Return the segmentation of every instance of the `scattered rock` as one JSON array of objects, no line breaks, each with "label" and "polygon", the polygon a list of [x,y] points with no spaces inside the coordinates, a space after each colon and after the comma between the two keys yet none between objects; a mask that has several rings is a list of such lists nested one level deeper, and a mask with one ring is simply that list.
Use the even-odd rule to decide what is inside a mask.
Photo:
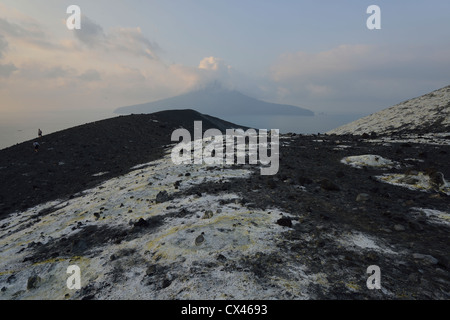
[{"label": "scattered rock", "polygon": [[345,173],[342,171],[337,171],[336,173],[336,177],[339,178],[341,178],[345,176]]},{"label": "scattered rock", "polygon": [[170,197],[167,191],[163,190],[158,193],[156,197],[156,203],[162,203],[170,200]]},{"label": "scattered rock", "polygon": [[366,193],[361,193],[357,195],[356,200],[358,202],[365,202],[369,200],[370,198],[370,196]]},{"label": "scattered rock", "polygon": [[320,181],[320,187],[325,190],[328,191],[340,191],[339,185],[338,187],[335,183],[334,183],[328,179],[324,179]]},{"label": "scattered rock", "polygon": [[204,237],[204,232],[202,232],[201,235],[198,236],[195,240],[195,245],[197,246],[201,245],[204,241],[205,240]]},{"label": "scattered rock", "polygon": [[203,219],[208,219],[213,217],[213,212],[211,210],[207,210],[204,214],[202,218]]},{"label": "scattered rock", "polygon": [[146,272],[147,273],[145,274],[150,276],[154,274],[154,272],[155,274],[157,270],[157,266],[155,265],[151,265],[147,268]]},{"label": "scattered rock", "polygon": [[145,220],[142,218],[141,218],[136,222],[134,223],[134,227],[145,227],[149,226],[149,223]]},{"label": "scattered rock", "polygon": [[407,229],[402,225],[397,224],[395,225],[394,226],[394,230],[397,231],[404,231]]},{"label": "scattered rock", "polygon": [[221,262],[225,262],[227,259],[224,255],[220,254],[217,256],[217,260]]},{"label": "scattered rock", "polygon": [[418,253],[414,253],[413,256],[414,259],[419,260],[423,260],[431,264],[437,264],[439,261],[437,259],[430,255],[427,255]]},{"label": "scattered rock", "polygon": [[446,182],[445,181],[444,176],[442,172],[433,172],[429,174],[430,180],[430,184],[433,189],[437,191],[443,186],[444,186]]},{"label": "scattered rock", "polygon": [[298,181],[302,186],[311,184],[312,182],[313,184],[313,180],[307,177],[301,176],[299,178],[298,176]]},{"label": "scattered rock", "polygon": [[166,277],[162,280],[161,287],[162,289],[166,288],[170,286],[172,282],[172,280],[171,280],[167,277]]},{"label": "scattered rock", "polygon": [[420,281],[420,275],[416,273],[413,273],[408,276],[408,282],[412,283],[413,284],[418,284]]},{"label": "scattered rock", "polygon": [[28,278],[27,285],[27,289],[30,290],[34,289],[38,287],[42,280],[39,276],[32,276]]},{"label": "scattered rock", "polygon": [[270,189],[275,189],[277,186],[276,182],[272,179],[271,179],[267,181],[267,184]]},{"label": "scattered rock", "polygon": [[287,217],[283,217],[279,219],[278,218],[277,223],[278,225],[288,227],[292,227],[292,222],[291,218]]}]

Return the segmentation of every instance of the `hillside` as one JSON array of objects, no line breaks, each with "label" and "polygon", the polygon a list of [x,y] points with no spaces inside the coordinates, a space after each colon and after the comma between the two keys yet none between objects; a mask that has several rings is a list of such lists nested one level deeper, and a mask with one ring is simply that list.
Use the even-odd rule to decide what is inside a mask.
[{"label": "hillside", "polygon": [[[190,110],[120,117],[70,129],[42,138],[42,148],[36,155],[28,143],[1,151],[2,207],[3,215],[0,219],[0,287],[2,299],[9,299],[190,300],[195,299],[224,300],[380,299],[433,299],[448,300],[450,296],[450,259],[448,255],[450,213],[448,207],[450,184],[445,178],[450,176],[448,157],[450,147],[445,139],[434,138],[433,145],[425,142],[375,142],[356,136],[305,135],[287,134],[280,138],[280,171],[274,176],[262,176],[258,165],[176,165],[171,162],[169,139],[171,130],[199,119],[204,120],[204,129],[211,124],[201,115]],[[81,270],[81,289],[73,290],[66,286],[68,265],[77,265]],[[367,268],[375,264],[381,268],[381,289],[369,290]]]},{"label": "hillside", "polygon": [[[228,128],[243,127],[191,110],[162,111],[149,115],[138,115],[120,116],[71,128],[18,144],[0,151],[0,217],[19,209],[23,210],[43,202],[54,200],[60,197],[67,197],[105,180],[127,172],[131,166],[158,159],[164,154],[164,146],[172,143],[170,139],[173,131],[178,128],[183,127],[193,132],[194,121],[199,120],[203,123],[202,129],[216,128],[224,132]],[[39,153],[35,153],[33,149],[33,141],[38,141],[41,145]],[[105,174],[96,176],[100,171]]]},{"label": "hillside", "polygon": [[369,134],[373,132],[384,135],[395,133],[415,133],[417,134],[450,132],[450,86],[445,87],[424,95],[417,98],[411,99],[388,108],[340,127],[326,133],[331,134],[353,134],[360,135],[364,133]]}]

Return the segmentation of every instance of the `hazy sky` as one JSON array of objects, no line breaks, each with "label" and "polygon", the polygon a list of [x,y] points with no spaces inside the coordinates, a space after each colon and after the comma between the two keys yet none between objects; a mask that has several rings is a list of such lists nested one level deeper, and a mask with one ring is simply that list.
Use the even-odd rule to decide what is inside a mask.
[{"label": "hazy sky", "polygon": [[[285,0],[127,0],[0,0],[0,117],[7,119],[9,115],[58,112],[109,111],[121,106],[147,102],[179,94],[203,87],[216,79],[228,87],[267,101],[297,105],[318,112],[338,113],[343,112],[370,113],[450,84],[450,0],[388,0],[323,0],[319,1]],[[67,7],[73,3],[82,9],[81,30],[70,30],[66,27]],[[366,27],[367,7],[374,4],[381,8],[381,30],[370,30]]]}]

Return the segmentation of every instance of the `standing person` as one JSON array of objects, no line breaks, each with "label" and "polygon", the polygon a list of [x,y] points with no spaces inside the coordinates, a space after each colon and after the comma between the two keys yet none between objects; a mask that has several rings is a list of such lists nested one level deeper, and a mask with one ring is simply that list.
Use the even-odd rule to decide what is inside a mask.
[{"label": "standing person", "polygon": [[42,136],[42,132],[40,128],[38,130],[38,137],[41,138]]},{"label": "standing person", "polygon": [[33,144],[33,145],[35,152],[38,152],[39,150],[39,146],[40,146],[38,142],[36,140]]}]

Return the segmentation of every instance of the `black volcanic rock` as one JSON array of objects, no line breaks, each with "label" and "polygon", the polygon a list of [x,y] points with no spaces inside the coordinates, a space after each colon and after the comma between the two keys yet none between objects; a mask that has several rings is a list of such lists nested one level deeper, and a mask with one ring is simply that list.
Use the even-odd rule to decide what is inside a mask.
[{"label": "black volcanic rock", "polygon": [[[212,296],[210,283],[228,289],[230,279],[235,280],[244,273],[246,279],[256,279],[261,290],[251,287],[250,292],[258,298],[291,299],[449,299],[450,267],[448,256],[449,228],[445,221],[439,223],[414,208],[422,208],[448,212],[448,194],[431,190],[415,190],[378,181],[374,178],[385,173],[441,172],[447,180],[450,175],[448,157],[450,146],[408,142],[411,147],[402,147],[402,153],[396,153],[399,143],[372,143],[359,137],[283,135],[279,172],[274,176],[261,176],[258,166],[244,166],[251,172],[248,176],[236,178],[203,180],[175,191],[171,189],[174,181],[190,180],[199,174],[196,167],[185,168],[193,175],[173,175],[169,185],[162,186],[176,202],[165,205],[151,205],[156,212],[149,214],[145,205],[142,219],[131,219],[129,227],[103,225],[103,219],[83,223],[76,232],[40,243],[37,222],[58,209],[51,207],[28,214],[29,220],[22,220],[25,216],[19,216],[12,222],[0,222],[0,238],[31,228],[29,245],[21,240],[14,249],[28,254],[24,266],[41,266],[44,261],[63,259],[64,263],[74,256],[98,257],[102,247],[123,243],[125,248],[104,255],[110,265],[110,274],[98,269],[103,279],[83,287],[74,297],[82,299],[111,297],[104,293],[118,283],[114,290],[125,300],[132,291],[119,292],[130,268],[136,272],[132,277],[140,277],[148,290],[160,295],[171,288],[176,295],[169,298],[189,297],[191,286],[179,289],[186,280],[204,281],[207,290],[191,292],[207,299]],[[160,158],[174,128],[188,126],[192,120],[205,117],[190,110],[160,114],[123,117],[76,128],[44,137],[41,150],[35,154],[30,143],[2,150],[0,160],[2,184],[1,205],[7,205],[10,212],[57,197],[72,196],[101,181],[128,172],[132,166]],[[368,166],[363,169],[354,168],[341,162],[345,156],[373,154],[402,163],[403,167],[384,170]],[[232,238],[236,235],[254,236],[266,244],[255,251],[245,251],[233,246],[231,250],[216,249],[219,239]],[[174,245],[200,254],[185,265],[182,254],[167,263],[164,248]],[[370,290],[366,287],[367,267],[375,264],[381,268],[381,283],[383,290]],[[132,245],[143,235],[161,235],[165,235],[157,246],[146,245],[142,252]],[[10,274],[8,269],[0,277],[0,285],[10,297],[11,287],[22,274]],[[175,217],[201,221],[199,229],[183,224],[166,238],[167,231],[174,227]],[[121,206],[121,198],[113,206],[123,207],[124,222],[130,203],[140,203],[137,194],[124,188],[129,203]],[[222,220],[228,210],[247,206],[249,216]],[[265,227],[263,221],[254,214],[262,210],[269,220],[270,239],[258,236]],[[89,217],[100,211],[99,217],[105,216],[110,199],[99,198],[98,209],[89,212]],[[203,221],[201,213],[208,210],[214,211],[213,217]],[[195,204],[177,207],[187,197],[192,197]],[[275,234],[272,228],[277,224],[285,227]],[[204,120],[204,129],[217,124]],[[49,281],[42,281],[35,290],[41,290]],[[226,274],[227,281],[214,281],[221,275]],[[215,226],[216,221],[228,221],[228,225]],[[358,195],[366,194],[365,201],[357,201]],[[221,175],[220,169],[211,171],[212,175]],[[429,156],[417,160],[419,152]],[[205,223],[212,227],[203,234]],[[60,214],[71,214],[60,207]],[[200,202],[211,207],[196,207]],[[99,176],[91,175],[100,172],[110,172]],[[243,168],[237,164],[229,170]],[[237,195],[231,198],[223,197],[228,194]],[[274,284],[274,278],[283,280]],[[17,222],[17,229],[10,225]],[[277,290],[278,294],[266,295]]]},{"label": "black volcanic rock", "polygon": [[163,155],[166,146],[173,143],[170,139],[173,131],[181,127],[186,128],[193,136],[194,121],[202,121],[202,131],[213,128],[223,131],[229,128],[248,128],[213,117],[201,114],[193,110],[178,110],[176,111],[164,111],[146,115],[138,115],[120,116],[71,128],[47,135],[37,139],[41,146],[37,154],[33,148],[33,140],[27,141],[0,151],[0,217],[17,210],[22,210],[44,202],[61,198],[76,196],[80,192],[105,180],[128,172],[133,166],[158,159]]}]

